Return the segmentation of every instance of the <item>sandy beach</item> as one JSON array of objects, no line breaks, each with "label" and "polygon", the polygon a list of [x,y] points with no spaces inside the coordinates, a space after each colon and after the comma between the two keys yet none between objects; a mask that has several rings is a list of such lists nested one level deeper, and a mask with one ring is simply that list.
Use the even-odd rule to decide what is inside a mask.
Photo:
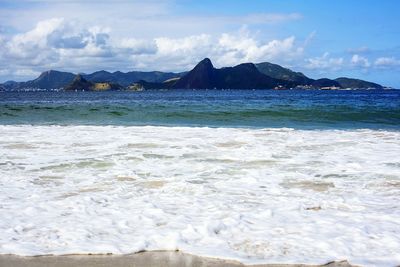
[{"label": "sandy beach", "polygon": [[74,255],[52,256],[37,256],[29,257],[13,255],[0,255],[0,267],[68,267],[72,266],[99,267],[111,266],[116,267],[144,267],[148,266],[157,267],[206,267],[204,266],[212,267],[216,266],[223,267],[242,267],[246,266],[261,267],[306,267],[311,266],[315,267],[319,266],[332,267],[349,267],[354,266],[345,261],[330,262],[322,265],[288,264],[272,264],[250,265],[246,265],[236,261],[227,260],[215,258],[210,258],[197,256],[177,251],[154,251],[150,252],[145,252],[123,255]]}]

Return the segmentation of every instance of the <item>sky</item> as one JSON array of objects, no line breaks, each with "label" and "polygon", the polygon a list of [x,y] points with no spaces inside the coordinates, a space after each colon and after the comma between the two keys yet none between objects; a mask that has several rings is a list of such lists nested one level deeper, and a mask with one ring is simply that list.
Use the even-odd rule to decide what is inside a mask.
[{"label": "sky", "polygon": [[52,69],[77,73],[88,73],[99,70],[115,71],[154,70],[179,72],[189,70],[205,57],[210,57],[215,67],[231,66],[246,62],[258,63],[268,61],[302,72],[312,78],[335,78],[344,76],[363,79],[380,83],[386,86],[400,88],[400,0],[337,0],[333,1],[313,0],[201,0],[154,0],[140,1],[116,0],[112,1],[98,0],[0,0],[0,82],[11,80],[21,81],[36,78],[41,72]]}]

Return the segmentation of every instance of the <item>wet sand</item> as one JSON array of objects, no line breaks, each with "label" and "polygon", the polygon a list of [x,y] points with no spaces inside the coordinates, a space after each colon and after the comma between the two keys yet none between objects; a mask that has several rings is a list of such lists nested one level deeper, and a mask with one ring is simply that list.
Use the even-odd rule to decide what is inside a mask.
[{"label": "wet sand", "polygon": [[144,252],[125,255],[75,255],[53,256],[35,256],[31,257],[12,255],[0,255],[0,267],[75,267],[79,266],[90,267],[148,267],[206,267],[243,267],[247,266],[260,267],[306,267],[310,266],[315,267],[319,266],[332,267],[353,267],[346,261],[331,262],[323,265],[285,264],[273,264],[251,265],[245,265],[239,262],[214,258],[201,257],[177,251],[153,251],[151,252]]}]

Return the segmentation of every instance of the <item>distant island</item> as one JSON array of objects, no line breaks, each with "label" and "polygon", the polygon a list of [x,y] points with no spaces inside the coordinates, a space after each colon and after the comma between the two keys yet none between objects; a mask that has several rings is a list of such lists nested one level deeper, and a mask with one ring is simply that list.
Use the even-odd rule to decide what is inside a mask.
[{"label": "distant island", "polygon": [[226,67],[218,69],[214,67],[210,59],[205,58],[196,65],[191,71],[179,73],[154,71],[150,72],[145,72],[135,71],[124,73],[119,71],[111,73],[106,71],[99,71],[89,74],[80,74],[76,75],[72,73],[52,70],[44,72],[36,79],[24,82],[20,82],[10,81],[0,84],[0,91],[37,90],[93,91],[100,91],[123,90],[135,91],[155,89],[274,89],[278,90],[297,89],[319,89],[323,90],[366,89],[373,89],[380,90],[385,88],[382,85],[375,83],[357,79],[341,77],[333,80],[325,78],[317,79],[311,79],[300,72],[296,72],[273,63],[265,62],[256,64],[250,63],[245,63],[232,67]]}]

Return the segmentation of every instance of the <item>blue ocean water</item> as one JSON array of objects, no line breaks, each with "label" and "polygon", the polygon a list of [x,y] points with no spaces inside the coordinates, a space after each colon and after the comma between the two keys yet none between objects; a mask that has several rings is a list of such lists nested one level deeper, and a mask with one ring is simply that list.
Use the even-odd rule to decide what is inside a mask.
[{"label": "blue ocean water", "polygon": [[0,250],[0,254],[28,255],[97,254],[127,254],[150,250],[179,250],[195,255],[236,260],[251,264],[299,262],[313,264],[324,264],[335,259],[346,259],[352,264],[362,266],[400,266],[400,101],[400,91],[321,91],[229,90],[157,91],[137,92],[0,92]]},{"label": "blue ocean water", "polygon": [[138,92],[0,92],[0,124],[5,125],[27,124],[32,125],[148,125],[181,126],[234,127],[255,127],[259,128],[272,127],[311,128],[335,128],[342,129],[351,128],[400,129],[400,90],[342,91],[304,91],[296,90],[286,91],[264,90],[177,90],[159,91],[155,90]]}]

